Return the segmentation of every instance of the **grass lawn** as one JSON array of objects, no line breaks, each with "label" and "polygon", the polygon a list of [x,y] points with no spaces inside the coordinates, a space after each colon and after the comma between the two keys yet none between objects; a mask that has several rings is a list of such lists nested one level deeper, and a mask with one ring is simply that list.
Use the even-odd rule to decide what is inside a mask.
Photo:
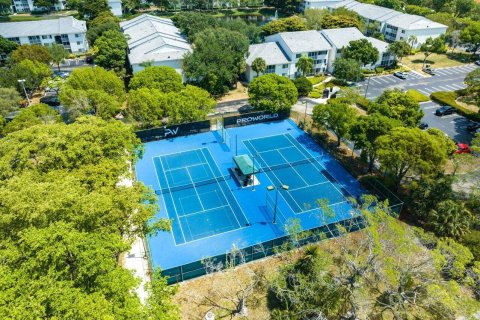
[{"label": "grass lawn", "polygon": [[430,101],[430,98],[427,96],[423,94],[417,90],[413,89],[411,89],[406,92],[406,93],[418,102],[425,102]]},{"label": "grass lawn", "polygon": [[243,99],[248,99],[248,91],[247,87],[243,86],[241,82],[237,82],[237,87],[226,94],[217,99],[217,102],[223,102],[236,100]]},{"label": "grass lawn", "polygon": [[[467,62],[461,62],[465,55],[457,54],[432,54],[426,59],[426,64],[430,64],[433,69],[438,68],[450,67],[462,65]],[[406,66],[416,71],[421,71],[423,66],[424,54],[421,52],[417,53],[417,54],[405,57],[402,59],[401,63]]]},{"label": "grass lawn", "polygon": [[74,15],[78,12],[74,10],[69,10],[67,11],[61,11],[53,12],[50,14],[32,14],[26,13],[18,14],[14,15],[0,16],[0,22],[12,22],[33,21],[53,19],[57,19],[61,17],[69,16]]}]

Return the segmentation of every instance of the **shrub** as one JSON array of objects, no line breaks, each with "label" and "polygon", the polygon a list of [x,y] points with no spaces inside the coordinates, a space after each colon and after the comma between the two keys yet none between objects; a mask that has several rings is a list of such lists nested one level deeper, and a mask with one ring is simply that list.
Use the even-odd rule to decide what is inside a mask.
[{"label": "shrub", "polygon": [[322,81],[326,79],[326,76],[316,76],[307,78],[311,83],[313,85],[315,85],[322,82]]},{"label": "shrub", "polygon": [[420,103],[421,102],[426,102],[430,100],[431,99],[427,96],[423,94],[417,90],[413,89],[411,89],[407,91],[407,95],[408,95],[416,101]]},{"label": "shrub", "polygon": [[382,67],[377,67],[376,69],[375,67],[375,72],[378,73],[383,73],[384,72],[384,68]]},{"label": "shrub", "polygon": [[467,109],[459,105],[456,101],[459,95],[455,92],[450,92],[438,91],[440,92],[435,92],[430,95],[430,98],[434,101],[439,102],[437,103],[448,105],[454,107],[458,113],[474,121],[480,121],[480,114]]},{"label": "shrub", "polygon": [[295,78],[294,83],[298,92],[298,96],[302,96],[302,97],[306,96],[313,90],[313,86],[312,83],[306,78],[304,77],[300,77],[296,79]]},{"label": "shrub", "polygon": [[311,98],[315,99],[320,98],[322,97],[322,93],[321,93],[317,91],[313,91],[307,96],[310,98]]},{"label": "shrub", "polygon": [[368,111],[369,106],[370,102],[368,99],[362,96],[358,96],[355,102],[356,105],[360,108],[364,110]]}]

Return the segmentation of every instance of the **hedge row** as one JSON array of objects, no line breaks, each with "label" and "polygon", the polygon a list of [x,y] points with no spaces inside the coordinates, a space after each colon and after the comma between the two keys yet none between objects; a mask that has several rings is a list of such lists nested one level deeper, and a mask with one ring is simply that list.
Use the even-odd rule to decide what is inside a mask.
[{"label": "hedge row", "polygon": [[430,95],[430,97],[432,100],[444,105],[448,105],[454,107],[458,113],[466,117],[471,120],[476,121],[480,121],[480,113],[476,113],[459,105],[456,101],[458,97],[458,93],[454,92],[450,92],[438,91],[440,92],[435,92]]},{"label": "hedge row", "polygon": [[420,103],[421,102],[426,102],[430,100],[430,98],[419,91],[414,89],[411,89],[406,92],[407,94],[408,95],[416,101]]}]

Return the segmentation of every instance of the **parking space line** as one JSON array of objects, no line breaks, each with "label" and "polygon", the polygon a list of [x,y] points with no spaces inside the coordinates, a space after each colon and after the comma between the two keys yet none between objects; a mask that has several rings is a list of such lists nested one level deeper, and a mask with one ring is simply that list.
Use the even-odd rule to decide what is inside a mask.
[{"label": "parking space line", "polygon": [[426,95],[429,95],[430,93],[422,89],[417,89],[418,91]]},{"label": "parking space line", "polygon": [[451,89],[450,89],[445,86],[440,86],[438,87],[444,91],[451,91]]}]

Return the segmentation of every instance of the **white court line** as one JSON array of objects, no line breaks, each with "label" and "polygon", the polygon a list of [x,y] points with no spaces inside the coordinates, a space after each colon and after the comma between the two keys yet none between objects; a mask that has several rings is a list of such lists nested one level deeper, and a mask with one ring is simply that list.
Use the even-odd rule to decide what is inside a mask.
[{"label": "white court line", "polygon": [[[302,145],[295,140],[296,144],[298,144],[307,154],[311,155],[311,153]],[[344,194],[332,183],[333,187],[345,198],[346,198]],[[321,162],[317,161],[317,162],[324,170],[328,172]],[[337,183],[343,187],[343,185],[339,183],[337,179],[330,174],[330,175],[335,181]],[[349,195],[353,198],[353,195],[345,188],[344,188]],[[295,138],[289,134],[285,134],[288,135],[293,139]],[[297,148],[299,148],[298,145]]]},{"label": "white court line", "polygon": [[[160,157],[159,156],[159,160],[162,168],[163,174],[166,180],[168,189],[169,189],[170,197],[172,200],[172,201],[174,208],[176,218],[182,234],[182,236],[185,242],[186,242],[186,238],[184,233],[183,230],[175,203],[168,183],[168,180],[164,173],[165,171]],[[154,164],[155,174],[156,172],[156,177],[158,181],[160,187],[161,189],[161,185],[158,178],[158,174]],[[174,240],[174,241],[176,245],[176,241],[172,231],[172,236]],[[167,215],[168,215],[168,211],[165,202],[165,210],[167,211]]]},{"label": "white court line", "polygon": [[294,189],[289,189],[289,191],[294,191],[307,188],[313,186],[315,186],[327,183],[329,182],[327,178],[327,181],[326,181],[319,183],[308,185],[303,187],[299,187]]},{"label": "white court line", "polygon": [[[217,178],[215,178],[217,182],[216,182],[221,191],[233,214],[238,223],[239,227],[241,227],[241,225],[236,216],[235,212],[231,206],[229,201],[224,192],[222,187],[219,182]],[[229,190],[232,195],[232,196],[237,203],[238,206],[240,210],[244,216],[246,221],[248,225],[249,223],[249,221],[244,213],[242,208],[238,202],[238,201],[233,193]],[[216,162],[212,156],[213,161],[219,172],[221,175],[221,171]],[[210,165],[207,160],[207,163],[210,170],[214,177],[215,177],[215,175]],[[210,153],[210,152],[207,148],[206,151]],[[203,155],[205,160],[206,160],[206,157],[202,154]]]},{"label": "white court line", "polygon": [[306,185],[308,185],[308,184],[304,178],[303,180],[303,178],[294,167],[289,164],[291,163],[283,156],[284,155],[279,152],[278,152],[282,158],[286,161],[286,163],[290,165],[290,166],[289,167],[293,169],[297,175],[301,178]]},{"label": "white court line", "polygon": [[[244,143],[247,142],[250,144],[256,154],[261,158],[264,163],[267,163],[259,153],[258,155],[256,148],[250,142],[250,140],[243,140]],[[295,213],[295,212],[286,199],[282,194],[283,193],[279,192],[281,197],[283,198],[285,202],[293,213]],[[271,172],[272,172],[278,182],[278,183],[282,183],[282,182],[278,177],[273,171],[273,170],[268,171]],[[290,198],[292,198],[295,203],[299,208],[301,210],[302,208],[295,200],[294,198],[290,196]],[[247,148],[248,150],[248,147]]]},{"label": "white court line", "polygon": [[199,200],[200,204],[202,208],[202,211],[205,211],[205,209],[198,193],[197,189],[194,184],[193,179],[190,174],[189,170],[187,168],[187,172],[194,189],[197,196]]},{"label": "white court line", "polygon": [[[307,213],[321,209],[322,208],[319,207],[315,208],[304,211],[297,213],[294,214],[302,214]],[[348,200],[344,200],[342,201],[337,202],[335,203],[326,205],[329,206],[327,207],[333,206],[344,203],[348,202]],[[322,199],[323,198],[320,198],[316,200]],[[322,211],[323,213],[323,210]]]},{"label": "white court line", "polygon": [[226,205],[220,206],[212,208],[205,210],[192,213],[180,216],[182,217],[180,218],[188,217],[196,215],[200,215],[205,213],[211,211],[222,208],[227,207],[231,207],[228,204]]}]

